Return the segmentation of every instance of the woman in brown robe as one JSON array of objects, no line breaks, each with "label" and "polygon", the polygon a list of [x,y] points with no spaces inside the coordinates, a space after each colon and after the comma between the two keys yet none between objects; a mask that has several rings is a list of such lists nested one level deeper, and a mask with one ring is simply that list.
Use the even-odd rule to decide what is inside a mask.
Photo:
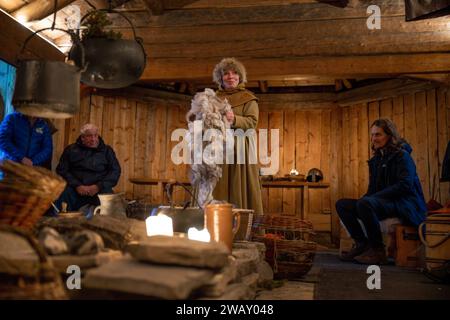
[{"label": "woman in brown robe", "polygon": [[[232,107],[232,111],[227,113],[227,118],[234,130],[241,129],[245,132],[247,130],[252,129],[256,130],[258,121],[259,111],[257,99],[249,90],[245,89],[246,75],[246,71],[244,66],[240,62],[233,58],[226,58],[216,65],[213,74],[213,80],[219,87],[217,94],[220,98],[227,99]],[[263,214],[263,206],[262,201],[261,186],[259,178],[259,168],[258,164],[249,163],[249,139],[245,136],[245,164],[237,164],[237,144],[235,147],[234,164],[230,164],[224,163],[222,167],[222,177],[217,184],[214,190],[213,195],[216,200],[224,200],[235,205],[239,208],[248,209],[253,209],[256,214]],[[254,155],[254,159],[258,159],[258,155]]]}]

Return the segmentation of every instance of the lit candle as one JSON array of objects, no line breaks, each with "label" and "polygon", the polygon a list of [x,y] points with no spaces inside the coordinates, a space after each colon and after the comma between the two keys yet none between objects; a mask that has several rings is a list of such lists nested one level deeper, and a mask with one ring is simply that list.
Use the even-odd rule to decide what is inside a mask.
[{"label": "lit candle", "polygon": [[156,216],[151,216],[146,219],[146,228],[148,237],[158,235],[173,236],[173,227],[172,218],[169,217],[163,214],[159,214]]},{"label": "lit candle", "polygon": [[188,239],[193,240],[205,242],[210,242],[210,235],[207,229],[199,230],[195,229],[197,228],[191,227],[193,228],[189,228],[188,233]]}]

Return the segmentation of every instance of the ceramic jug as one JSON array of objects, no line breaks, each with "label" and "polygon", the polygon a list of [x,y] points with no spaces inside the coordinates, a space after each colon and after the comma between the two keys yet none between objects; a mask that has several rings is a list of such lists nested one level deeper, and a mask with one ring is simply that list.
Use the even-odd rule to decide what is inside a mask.
[{"label": "ceramic jug", "polygon": [[232,248],[233,239],[240,226],[240,215],[239,211],[233,212],[231,204],[225,203],[227,204],[212,204],[206,205],[204,210],[205,220],[205,224],[207,229],[210,234],[212,240],[224,243],[228,248],[231,254]]},{"label": "ceramic jug", "polygon": [[110,215],[121,216],[126,217],[126,213],[127,201],[123,197],[124,193],[118,193],[114,194],[98,194],[100,201],[100,206],[97,206],[94,211],[94,215],[100,214],[101,215]]}]

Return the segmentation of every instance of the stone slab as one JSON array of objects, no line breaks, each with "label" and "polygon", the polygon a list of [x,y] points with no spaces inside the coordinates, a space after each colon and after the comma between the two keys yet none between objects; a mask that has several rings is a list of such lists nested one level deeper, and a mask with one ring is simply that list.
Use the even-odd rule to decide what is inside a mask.
[{"label": "stone slab", "polygon": [[83,273],[86,269],[93,268],[102,265],[111,261],[117,259],[123,258],[123,252],[116,250],[106,250],[106,251],[91,255],[67,255],[51,256],[49,257],[53,264],[56,269],[61,273],[66,274],[67,267],[71,265],[78,265]]},{"label": "stone slab", "polygon": [[256,272],[258,265],[261,260],[260,254],[256,247],[247,249],[243,248],[233,248],[232,255],[236,258],[238,274],[237,275],[237,281],[240,281],[240,278],[252,273]]},{"label": "stone slab", "polygon": [[118,249],[123,249],[133,238],[131,231],[131,224],[129,220],[131,220],[124,217],[110,216],[106,216],[96,215],[90,220],[84,221],[81,225],[86,228],[98,233],[102,238],[106,247],[117,250]]},{"label": "stone slab", "polygon": [[242,278],[242,283],[246,285],[252,290],[256,290],[258,286],[259,274],[255,272],[256,273],[252,273]]},{"label": "stone slab", "polygon": [[263,260],[258,263],[257,268],[257,272],[259,276],[258,282],[258,286],[262,288],[271,287],[273,279],[274,279],[274,275],[272,267],[265,261]]},{"label": "stone slab", "polygon": [[247,249],[252,248],[256,248],[261,251],[265,251],[265,247],[264,243],[253,241],[237,241],[233,242],[233,248],[242,248]]},{"label": "stone slab", "polygon": [[122,217],[102,216],[98,215],[89,220],[83,217],[75,218],[67,218],[45,217],[40,220],[36,226],[38,230],[44,227],[50,227],[56,229],[61,235],[65,237],[70,234],[78,231],[82,231],[88,229],[97,233],[101,236],[107,248],[116,249],[122,249],[128,242],[132,240],[132,235],[130,231],[131,227],[128,220],[132,220]]},{"label": "stone slab", "polygon": [[131,233],[132,239],[134,241],[142,241],[148,238],[147,233],[145,221],[138,220],[134,219],[127,219],[128,222],[130,226],[130,228],[129,232]]},{"label": "stone slab", "polygon": [[134,258],[140,261],[154,263],[171,265],[188,266],[206,268],[219,269],[225,266],[228,261],[228,251],[225,245],[221,243],[209,242],[209,243],[191,240],[185,238],[162,236],[152,236],[141,242],[131,243],[126,247],[126,251],[130,253]]},{"label": "stone slab", "polygon": [[110,262],[95,269],[88,270],[85,278],[82,284],[87,288],[125,292],[163,299],[187,299],[190,295],[192,291],[209,282],[214,275],[213,271],[202,269],[171,266],[154,265],[138,262],[130,257]]},{"label": "stone slab", "polygon": [[233,256],[229,256],[229,263],[224,267],[223,267],[221,271],[215,274],[211,281],[199,290],[199,295],[202,296],[214,297],[218,297],[223,295],[229,283],[233,282],[237,276],[237,265],[236,260]]},{"label": "stone slab", "polygon": [[37,255],[26,239],[18,235],[7,232],[0,232],[0,273],[4,273],[13,275],[36,276],[39,270],[40,263]]}]

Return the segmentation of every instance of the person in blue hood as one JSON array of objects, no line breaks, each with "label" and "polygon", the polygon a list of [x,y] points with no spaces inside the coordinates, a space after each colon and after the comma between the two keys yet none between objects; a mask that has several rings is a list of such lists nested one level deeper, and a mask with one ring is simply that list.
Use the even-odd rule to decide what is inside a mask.
[{"label": "person in blue hood", "polygon": [[53,147],[52,144],[52,139],[49,127],[46,121],[40,118],[28,116],[18,112],[13,112],[5,117],[0,126],[0,161],[7,159],[30,166],[42,166],[51,159]]},{"label": "person in blue hood", "polygon": [[86,205],[95,206],[100,204],[97,194],[102,193],[113,193],[112,189],[118,182],[121,172],[121,167],[112,148],[104,143],[98,132],[98,128],[92,124],[86,124],[80,130],[81,134],[75,143],[68,146],[64,150],[57,167],[55,171],[67,181],[67,187],[59,198],[55,203],[56,207],[61,211],[63,202],[67,203],[67,211],[73,211],[77,210]]},{"label": "person in blue hood", "polygon": [[[377,119],[371,126],[371,138],[373,157],[368,161],[369,169],[369,184],[367,193],[361,199],[341,199],[337,201],[336,206],[338,215],[356,244],[348,253],[341,254],[341,259],[345,261],[353,261],[365,264],[386,264],[387,259],[381,232],[379,221],[392,217],[398,217],[403,224],[417,227],[425,218],[427,209],[420,181],[417,175],[415,163],[411,156],[412,148],[405,140],[400,137],[395,125],[390,119]],[[359,221],[364,225],[365,234]]]}]

